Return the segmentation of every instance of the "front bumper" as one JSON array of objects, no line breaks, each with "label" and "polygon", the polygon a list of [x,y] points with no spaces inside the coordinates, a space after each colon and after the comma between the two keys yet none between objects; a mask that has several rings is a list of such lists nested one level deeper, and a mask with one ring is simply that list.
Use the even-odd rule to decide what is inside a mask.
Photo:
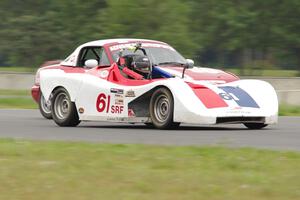
[{"label": "front bumper", "polygon": [[278,114],[274,112],[275,113],[270,113],[257,110],[258,111],[235,113],[229,113],[225,110],[221,111],[219,111],[211,112],[207,111],[205,114],[201,113],[190,112],[186,111],[187,112],[181,112],[180,114],[176,113],[175,113],[174,117],[174,121],[177,122],[185,123],[198,124],[221,124],[228,123],[232,124],[247,123],[257,123],[272,124],[276,124],[278,120]]}]

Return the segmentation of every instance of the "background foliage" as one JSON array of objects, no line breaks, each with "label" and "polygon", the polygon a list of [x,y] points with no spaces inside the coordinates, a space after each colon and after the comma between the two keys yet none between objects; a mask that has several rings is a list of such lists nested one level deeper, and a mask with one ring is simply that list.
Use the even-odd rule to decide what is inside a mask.
[{"label": "background foliage", "polygon": [[164,41],[172,45],[185,56],[196,60],[198,64],[222,67],[238,67],[252,69],[264,68],[269,69],[282,68],[300,70],[300,0],[294,0],[283,1],[277,0],[267,0],[263,1],[257,0],[248,1],[240,0],[148,0],[90,0],[85,2],[78,0],[0,0],[0,66],[25,66],[36,67],[46,60],[65,58],[72,50],[80,44],[92,40],[110,38],[131,37],[155,39]]}]

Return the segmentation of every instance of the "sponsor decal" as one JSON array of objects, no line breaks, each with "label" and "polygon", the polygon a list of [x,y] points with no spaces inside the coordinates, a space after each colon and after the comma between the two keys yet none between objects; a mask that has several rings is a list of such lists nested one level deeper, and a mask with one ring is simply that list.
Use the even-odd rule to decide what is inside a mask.
[{"label": "sponsor decal", "polygon": [[111,88],[110,91],[111,93],[122,94],[124,93],[124,90],[122,89],[115,88]]},{"label": "sponsor decal", "polygon": [[126,118],[122,117],[108,117],[107,120],[112,121],[126,121]]},{"label": "sponsor decal", "polygon": [[134,113],[133,109],[128,109],[128,117],[135,117],[135,113]]},{"label": "sponsor decal", "polygon": [[240,107],[235,107],[232,109],[238,110],[239,109],[243,109]]},{"label": "sponsor decal", "polygon": [[109,74],[108,70],[102,70],[104,71],[100,71],[100,77],[102,78],[106,78]]},{"label": "sponsor decal", "polygon": [[218,80],[209,80],[211,81],[206,81],[209,83],[215,85],[223,84],[227,82],[219,80]]},{"label": "sponsor decal", "polygon": [[206,68],[194,67],[192,69],[188,69],[191,71],[195,73],[208,73],[215,74],[222,73],[222,71],[217,69]]},{"label": "sponsor decal", "polygon": [[68,63],[73,63],[75,60],[76,55],[75,54],[71,54],[70,56],[66,58],[63,62]]},{"label": "sponsor decal", "polygon": [[135,97],[135,92],[132,90],[130,90],[126,92],[125,97]]},{"label": "sponsor decal", "polygon": [[127,44],[123,44],[115,45],[110,47],[110,51],[114,51],[126,48],[130,48],[134,47],[134,44],[133,43],[129,43]]},{"label": "sponsor decal", "polygon": [[85,113],[84,112],[84,107],[83,109],[82,107],[78,109],[78,112],[81,114]]},{"label": "sponsor decal", "polygon": [[119,98],[116,98],[115,100],[115,104],[118,105],[123,105],[124,104],[124,100]]},{"label": "sponsor decal", "polygon": [[75,55],[72,55],[70,59],[70,62],[74,62],[75,60]]},{"label": "sponsor decal", "polygon": [[123,105],[124,103],[124,96],[120,94],[115,94],[115,104],[118,105]]},{"label": "sponsor decal", "polygon": [[228,114],[249,114],[252,112],[240,110],[231,110],[226,112]]},{"label": "sponsor decal", "polygon": [[112,105],[110,110],[112,114],[116,113],[114,114],[119,114],[123,113],[124,107],[122,106],[116,105]]},{"label": "sponsor decal", "polygon": [[[126,44],[121,44],[115,45],[110,47],[110,51],[114,51],[122,49],[130,49],[135,48],[135,43],[130,43]],[[171,49],[169,50],[176,51],[171,47],[169,46],[164,44],[152,43],[142,43],[142,47],[147,47],[162,48]]]}]

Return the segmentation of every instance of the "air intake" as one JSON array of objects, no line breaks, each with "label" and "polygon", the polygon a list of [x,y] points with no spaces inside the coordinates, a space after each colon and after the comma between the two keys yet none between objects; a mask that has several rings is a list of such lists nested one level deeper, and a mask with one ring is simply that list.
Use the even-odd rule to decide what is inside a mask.
[{"label": "air intake", "polygon": [[265,121],[265,117],[217,117],[217,122],[215,123],[264,123]]}]

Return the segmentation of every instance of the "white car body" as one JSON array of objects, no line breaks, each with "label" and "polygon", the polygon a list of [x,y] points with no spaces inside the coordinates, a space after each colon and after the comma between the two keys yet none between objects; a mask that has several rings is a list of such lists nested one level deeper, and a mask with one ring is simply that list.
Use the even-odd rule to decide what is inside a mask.
[{"label": "white car body", "polygon": [[[91,120],[93,121],[136,122],[151,123],[151,119],[149,115],[149,104],[151,93],[155,88],[164,87],[171,91],[174,101],[173,122],[199,124],[236,123],[256,123],[273,124],[277,123],[278,115],[278,102],[276,93],[274,89],[269,83],[259,80],[238,80],[227,82],[219,79],[197,80],[187,74],[185,78],[181,78],[181,73],[177,70],[172,70],[172,68],[159,68],[174,75],[176,77],[153,80],[143,81],[148,83],[126,85],[122,83],[114,82],[108,80],[112,67],[97,67],[93,69],[85,69],[80,73],[69,73],[59,68],[50,68],[39,71],[40,89],[46,101],[57,87],[61,87],[65,88],[69,94],[71,101],[75,103],[80,120],[87,121]],[[112,41],[104,41],[88,43],[80,46],[64,61],[59,66],[65,66],[74,67],[81,48],[92,45],[101,46]],[[193,69],[187,69],[192,73],[204,73],[214,75],[223,72],[215,69],[194,67]],[[122,44],[128,42],[128,38],[121,40],[113,40]],[[202,91],[206,94],[207,98],[202,96]],[[216,101],[220,103],[213,103]]]}]

